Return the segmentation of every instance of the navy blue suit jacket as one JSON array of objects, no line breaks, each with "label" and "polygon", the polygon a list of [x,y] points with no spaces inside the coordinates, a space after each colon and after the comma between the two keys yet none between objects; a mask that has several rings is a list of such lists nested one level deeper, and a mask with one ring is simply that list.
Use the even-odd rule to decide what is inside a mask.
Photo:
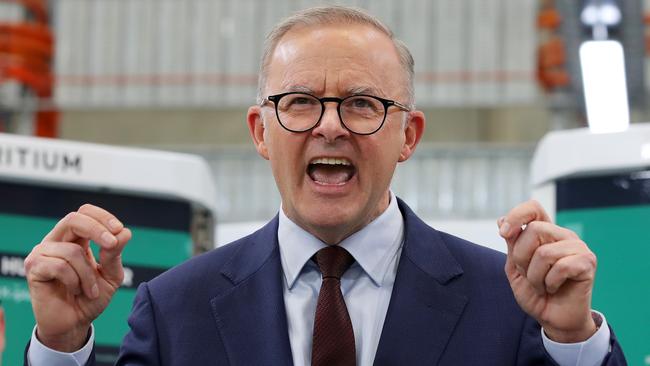
[{"label": "navy blue suit jacket", "polygon": [[[260,230],[233,243],[192,259],[185,263],[140,286],[129,321],[131,330],[123,341],[118,365],[292,365],[292,361],[283,296],[283,278],[277,236],[277,217]],[[539,325],[518,307],[504,273],[505,255],[432,229],[419,219],[403,202],[398,203],[405,220],[405,241],[389,306],[374,365],[554,365],[542,344]],[[605,365],[624,365],[625,361],[621,350],[613,337],[611,350]]]}]

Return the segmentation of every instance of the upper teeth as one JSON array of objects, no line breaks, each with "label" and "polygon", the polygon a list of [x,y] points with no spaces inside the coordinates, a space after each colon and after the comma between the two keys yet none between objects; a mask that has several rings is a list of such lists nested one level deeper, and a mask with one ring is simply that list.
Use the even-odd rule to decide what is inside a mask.
[{"label": "upper teeth", "polygon": [[320,164],[339,165],[351,165],[351,164],[347,159],[337,158],[318,158],[311,161],[311,164]]}]

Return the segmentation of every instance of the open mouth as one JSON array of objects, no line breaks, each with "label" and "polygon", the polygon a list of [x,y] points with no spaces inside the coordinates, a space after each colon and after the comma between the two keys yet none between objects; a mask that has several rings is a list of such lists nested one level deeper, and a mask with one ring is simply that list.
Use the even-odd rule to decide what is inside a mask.
[{"label": "open mouth", "polygon": [[317,158],[310,161],[306,172],[315,183],[325,185],[343,185],[353,178],[356,173],[356,169],[350,161],[344,158]]}]

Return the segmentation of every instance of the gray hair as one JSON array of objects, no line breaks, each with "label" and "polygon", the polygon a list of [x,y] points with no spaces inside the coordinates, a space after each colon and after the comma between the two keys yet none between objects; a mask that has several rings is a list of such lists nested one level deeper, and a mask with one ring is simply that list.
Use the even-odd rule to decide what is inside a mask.
[{"label": "gray hair", "polygon": [[262,103],[264,89],[266,85],[267,72],[271,57],[278,43],[285,34],[296,26],[306,26],[340,24],[361,24],[371,26],[388,36],[392,41],[399,56],[406,80],[407,103],[412,109],[414,102],[414,88],[413,84],[414,74],[414,61],[411,53],[403,42],[394,37],[394,33],[385,25],[375,17],[358,8],[339,6],[327,6],[325,7],[316,7],[302,10],[287,18],[272,29],[265,40],[258,79],[258,92],[257,99],[258,103]]}]

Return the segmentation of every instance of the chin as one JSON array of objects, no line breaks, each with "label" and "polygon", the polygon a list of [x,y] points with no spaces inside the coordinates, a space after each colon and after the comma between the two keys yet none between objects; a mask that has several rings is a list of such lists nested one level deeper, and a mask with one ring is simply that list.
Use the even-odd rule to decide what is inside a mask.
[{"label": "chin", "polygon": [[351,224],[354,220],[355,215],[341,210],[340,207],[333,207],[330,209],[321,206],[317,211],[317,214],[309,217],[309,221],[313,224],[314,227],[319,227],[331,229],[335,229],[340,227],[344,227]]},{"label": "chin", "polygon": [[356,212],[351,212],[341,209],[340,205],[329,207],[318,207],[317,214],[310,217],[305,217],[307,225],[313,229],[313,234],[322,239],[325,237],[334,237],[339,238],[339,241],[349,236],[355,232],[357,228],[363,227],[365,223],[361,221],[360,213]]}]

